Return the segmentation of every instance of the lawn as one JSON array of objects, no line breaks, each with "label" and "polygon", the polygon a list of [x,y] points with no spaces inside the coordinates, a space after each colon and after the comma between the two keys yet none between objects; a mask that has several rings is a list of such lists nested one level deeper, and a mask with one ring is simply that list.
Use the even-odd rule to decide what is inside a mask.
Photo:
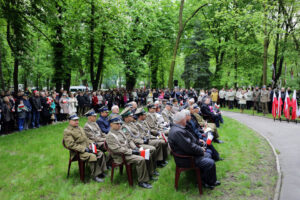
[{"label": "lawn", "polygon": [[[256,111],[253,112],[253,110],[247,110],[245,109],[243,113],[246,114],[258,116],[262,116],[268,118],[273,119],[273,117],[271,113],[267,114],[264,116],[262,112],[259,112],[259,113]],[[240,109],[236,108],[232,109],[230,109],[227,107],[225,108],[221,108],[221,111],[227,111],[236,112],[240,113]],[[287,121],[283,114],[282,113],[281,120],[283,121]],[[295,119],[297,120],[297,123],[300,123],[300,118]],[[294,121],[290,121],[291,123],[295,123]],[[276,120],[279,120],[277,115]]]},{"label": "lawn", "polygon": [[[67,127],[67,123],[60,123],[60,124],[48,126],[0,137],[0,196],[2,200],[9,199],[84,199],[140,199],[144,200],[149,199],[153,200],[158,199],[162,200],[167,199],[199,199],[195,176],[194,172],[183,172],[179,182],[179,189],[176,193],[174,186],[175,165],[172,157],[170,156],[169,163],[166,168],[159,169],[160,174],[159,180],[153,183],[153,190],[148,190],[139,188],[136,183],[136,174],[134,174],[134,187],[129,187],[126,177],[126,174],[120,175],[118,170],[116,171],[113,184],[110,183],[109,177],[107,177],[104,183],[96,183],[91,181],[85,184],[80,183],[77,163],[72,164],[69,180],[66,178],[69,153],[62,145],[63,130]],[[213,190],[204,189],[204,193],[201,199],[272,199],[273,193],[277,177],[275,161],[272,151],[267,142],[256,133],[245,126],[229,118],[224,117],[225,123],[219,130],[221,137],[225,142],[224,144],[215,144],[215,146],[225,160],[217,163],[217,175],[222,184]],[[82,127],[87,119],[80,119],[80,124]]]}]

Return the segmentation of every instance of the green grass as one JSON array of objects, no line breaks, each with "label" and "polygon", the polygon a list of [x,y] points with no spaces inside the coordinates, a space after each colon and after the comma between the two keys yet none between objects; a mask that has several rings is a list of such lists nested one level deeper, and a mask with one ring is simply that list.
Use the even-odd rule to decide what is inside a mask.
[{"label": "green grass", "polygon": [[[273,119],[273,118],[272,114],[268,113],[270,114],[263,115],[263,113],[259,112],[259,113],[256,111],[253,112],[253,110],[249,110],[245,109],[243,112],[243,114],[247,114],[251,115],[260,116],[268,118]],[[236,108],[232,109],[230,109],[227,107],[225,108],[221,108],[221,111],[225,111],[236,112],[240,113],[240,109]],[[284,115],[282,115],[281,118],[282,121],[286,121],[286,117],[285,119]],[[298,118],[296,119],[299,124],[300,122],[300,118]],[[277,115],[276,121],[277,120],[279,120]]]},{"label": "green grass", "polygon": [[[179,183],[179,190],[176,192],[174,188],[175,163],[170,155],[169,164],[164,168],[159,170],[160,173],[159,180],[153,183],[153,190],[147,190],[139,188],[136,183],[136,175],[134,172],[134,188],[129,187],[126,177],[126,172],[121,176],[118,170],[116,171],[113,184],[110,183],[110,177],[107,177],[104,183],[96,183],[91,181],[85,184],[80,183],[77,163],[72,164],[69,180],[66,178],[69,153],[62,145],[63,130],[67,127],[67,123],[60,123],[62,124],[52,125],[9,135],[0,138],[0,196],[2,200],[11,199],[61,199],[65,200],[70,199],[139,199],[143,200],[150,199],[154,200],[158,199],[162,200],[167,199],[199,199],[195,176],[194,172],[182,172]],[[269,199],[272,197],[277,177],[275,165],[275,159],[267,142],[251,130],[231,119],[224,117],[225,123],[219,130],[221,137],[225,142],[224,144],[215,144],[215,146],[225,160],[221,162],[216,162],[218,180],[222,181],[222,185],[212,190],[204,189],[204,193],[201,199]],[[80,119],[80,124],[82,127],[87,119]]]}]

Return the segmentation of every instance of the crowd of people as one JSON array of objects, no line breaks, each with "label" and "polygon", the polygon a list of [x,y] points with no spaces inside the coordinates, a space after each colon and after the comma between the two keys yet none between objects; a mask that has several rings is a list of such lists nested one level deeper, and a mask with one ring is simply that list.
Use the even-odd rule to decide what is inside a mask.
[{"label": "crowd of people", "polygon": [[[127,103],[121,113],[118,105],[114,105],[109,109],[107,105],[104,105],[98,109],[100,114],[97,120],[97,113],[94,108],[88,111],[84,114],[88,119],[83,128],[78,125],[79,116],[75,113],[71,114],[69,118],[69,125],[64,131],[64,142],[66,147],[71,151],[73,156],[75,151],[79,152],[80,159],[87,161],[89,165],[92,179],[97,182],[104,182],[106,173],[112,163],[121,164],[124,158],[128,164],[133,164],[136,166],[138,186],[149,189],[152,188],[150,181],[157,181],[159,174],[157,168],[165,167],[168,163],[167,159],[171,151],[177,154],[195,156],[195,165],[201,169],[201,176],[204,187],[211,189],[221,184],[217,179],[215,162],[223,160],[215,148],[213,143],[223,143],[219,138],[218,128],[223,121],[222,116],[218,108],[212,105],[210,96],[203,96],[201,102],[197,102],[193,97],[182,98],[178,97],[173,92],[173,95],[149,100],[146,105],[133,101]],[[191,167],[188,158],[175,158],[176,165],[180,167]],[[148,157],[141,153],[145,151],[149,153]]]}]

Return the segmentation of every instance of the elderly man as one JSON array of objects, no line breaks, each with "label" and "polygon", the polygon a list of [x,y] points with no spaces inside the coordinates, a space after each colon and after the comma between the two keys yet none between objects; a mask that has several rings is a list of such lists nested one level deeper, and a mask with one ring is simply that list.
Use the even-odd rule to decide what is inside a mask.
[{"label": "elderly man", "polygon": [[150,129],[151,134],[155,136],[159,136],[161,132],[163,132],[167,133],[165,130],[164,132],[160,126],[159,127],[160,123],[158,121],[156,114],[156,108],[154,104],[150,104],[146,107],[148,107],[148,111],[149,111],[146,116],[146,122],[148,125]]},{"label": "elderly man", "polygon": [[155,171],[158,152],[154,146],[150,145],[149,144],[149,140],[148,138],[144,138],[140,132],[139,128],[134,124],[134,120],[133,115],[130,109],[129,108],[125,108],[120,115],[123,119],[124,122],[121,129],[129,141],[133,141],[134,144],[139,147],[143,147],[143,149],[149,149],[150,151],[150,158],[148,162],[147,160],[147,166],[149,174],[151,180],[157,180],[152,176],[155,175],[159,175],[157,171]]},{"label": "elderly man", "polygon": [[136,166],[137,173],[138,177],[138,185],[143,188],[151,189],[152,188],[151,184],[148,183],[149,179],[149,175],[148,173],[145,159],[141,156],[140,157],[140,152],[139,150],[133,142],[128,140],[124,133],[121,130],[121,124],[122,122],[120,118],[116,116],[114,116],[114,117],[110,119],[110,124],[111,128],[109,132],[106,137],[106,141],[109,148],[112,154],[112,157],[116,163],[121,163],[123,162],[121,154],[125,154],[125,160],[130,164],[135,164]]},{"label": "elderly man", "polygon": [[101,130],[96,122],[97,113],[96,113],[93,109],[84,114],[87,118],[88,116],[88,120],[85,125],[84,128],[85,133],[87,137],[95,143],[97,143],[98,147],[103,151],[105,151],[104,142],[105,144],[105,136],[106,136]]},{"label": "elderly man", "polygon": [[109,132],[110,128],[108,118],[108,108],[105,106],[104,106],[99,109],[100,113],[100,117],[99,118],[96,122],[103,133],[107,134]]},{"label": "elderly man", "polygon": [[173,122],[173,118],[174,114],[172,112],[172,108],[173,104],[171,102],[167,102],[167,103],[164,110],[163,110],[161,114],[162,114],[163,117],[165,122],[167,122],[170,126]]},{"label": "elderly man", "polygon": [[69,118],[69,125],[64,131],[64,139],[63,139],[66,147],[71,150],[71,159],[73,159],[76,154],[74,151],[78,151],[80,153],[79,155],[81,160],[84,160],[88,162],[91,172],[91,176],[94,181],[99,182],[103,182],[105,177],[104,173],[107,169],[106,168],[105,158],[103,153],[99,150],[96,155],[93,151],[89,146],[94,143],[93,142],[92,140],[88,139],[83,129],[78,125],[79,123],[79,118],[76,114],[72,114]]},{"label": "elderly man", "polygon": [[[217,179],[216,172],[216,168],[214,160],[206,156],[205,149],[201,146],[200,141],[185,129],[186,125],[186,116],[184,112],[177,112],[174,117],[174,124],[170,130],[169,139],[169,143],[172,150],[177,154],[193,156],[195,157],[195,165],[201,169],[201,175],[204,183],[204,187],[207,187],[211,189],[221,184]],[[175,161],[177,166],[182,167],[189,167],[189,159],[175,157]]]},{"label": "elderly man", "polygon": [[219,127],[220,125],[221,118],[220,114],[215,113],[210,107],[210,98],[207,97],[203,99],[204,102],[201,107],[201,112],[204,117],[208,117],[214,120],[214,122],[216,125],[216,127]]},{"label": "elderly man", "polygon": [[266,90],[266,86],[264,85],[262,88],[260,95],[260,100],[262,107],[263,115],[269,114],[268,113],[268,103],[270,96],[270,94],[268,90]]},{"label": "elderly man", "polygon": [[117,105],[113,105],[111,109],[111,115],[110,113],[109,118],[112,118],[114,116],[118,116],[119,114],[119,106]]},{"label": "elderly man", "polygon": [[166,141],[162,138],[158,138],[150,134],[150,128],[148,125],[145,121],[146,117],[146,114],[143,108],[138,108],[135,114],[137,117],[137,119],[136,126],[140,129],[142,137],[148,140],[148,144],[154,146],[157,150],[157,165],[158,167],[162,167],[166,166],[168,162],[166,160],[168,156],[168,146]]}]

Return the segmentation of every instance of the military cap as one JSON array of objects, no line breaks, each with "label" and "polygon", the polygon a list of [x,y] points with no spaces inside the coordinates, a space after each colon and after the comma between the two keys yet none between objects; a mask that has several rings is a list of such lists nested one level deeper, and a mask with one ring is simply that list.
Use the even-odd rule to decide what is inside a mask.
[{"label": "military cap", "polygon": [[133,115],[131,111],[130,107],[126,107],[120,114],[123,118],[130,116],[134,116]]},{"label": "military cap", "polygon": [[174,105],[170,102],[167,102],[166,105],[172,106]]},{"label": "military cap", "polygon": [[92,109],[90,110],[84,114],[86,117],[93,116],[97,116],[97,113],[93,110],[95,109]]},{"label": "military cap", "polygon": [[152,103],[148,104],[147,107],[148,109],[155,108],[157,107]]},{"label": "military cap", "polygon": [[199,109],[199,106],[196,104],[191,105],[193,106],[193,109]]},{"label": "military cap", "polygon": [[113,115],[109,121],[109,123],[122,124],[123,122],[120,117],[119,115],[114,115],[114,117]]},{"label": "military cap", "polygon": [[76,115],[78,114],[73,113],[75,114],[71,114],[69,118],[69,120],[78,120],[80,118]]},{"label": "military cap", "polygon": [[132,103],[129,103],[125,104],[125,109],[127,107],[132,108],[133,104],[132,106]]},{"label": "military cap", "polygon": [[108,112],[108,110],[107,106],[104,106],[100,108],[99,111],[100,112]]},{"label": "military cap", "polygon": [[146,113],[143,107],[139,108],[138,108],[135,113],[135,115],[142,115]]}]

